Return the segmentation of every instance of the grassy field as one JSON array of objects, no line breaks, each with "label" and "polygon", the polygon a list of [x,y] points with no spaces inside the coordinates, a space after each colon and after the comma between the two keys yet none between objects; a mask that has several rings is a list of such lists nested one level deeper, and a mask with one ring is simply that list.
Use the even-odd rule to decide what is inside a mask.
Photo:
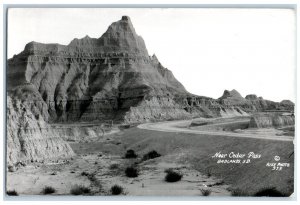
[{"label": "grassy field", "polygon": [[[133,149],[138,153],[143,154],[151,150],[155,150],[164,155],[176,156],[173,160],[178,160],[182,163],[190,163],[196,169],[203,173],[223,179],[226,184],[232,185],[231,189],[247,195],[252,195],[264,188],[274,187],[281,192],[288,195],[293,192],[294,164],[294,155],[291,155],[294,149],[293,142],[275,141],[258,139],[254,139],[227,137],[198,135],[193,134],[173,133],[160,132],[156,131],[143,130],[136,128],[127,129],[120,135],[118,140],[122,142],[123,148],[128,149]],[[228,153],[232,152],[239,153],[246,153],[253,152],[261,155],[260,159],[252,159],[250,164],[217,164],[217,160],[211,157],[217,152]],[[290,167],[285,167],[280,171],[272,171],[272,168],[265,165],[269,162],[274,162],[274,156],[280,156],[280,162],[290,163]]]}]

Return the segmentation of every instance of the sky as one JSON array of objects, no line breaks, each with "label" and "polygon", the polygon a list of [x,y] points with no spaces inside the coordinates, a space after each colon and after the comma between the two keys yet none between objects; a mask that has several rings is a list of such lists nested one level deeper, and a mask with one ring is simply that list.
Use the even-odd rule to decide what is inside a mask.
[{"label": "sky", "polygon": [[163,66],[172,71],[174,75],[185,87],[190,93],[215,98],[219,98],[223,93],[225,89],[230,90],[235,89],[244,97],[248,94],[255,94],[264,98],[278,102],[284,99],[295,101],[296,85],[296,73],[295,12],[291,9],[202,9],[198,8],[178,9],[148,9],[128,9],[86,8],[82,9],[76,8],[15,8],[9,9],[8,16],[7,52],[8,58],[21,52],[27,43],[33,41],[44,43],[56,43],[67,45],[73,38],[82,38],[87,35],[94,38],[99,38],[107,29],[111,23],[120,20],[123,15],[129,16],[138,35],[143,36],[149,55],[155,54]]}]

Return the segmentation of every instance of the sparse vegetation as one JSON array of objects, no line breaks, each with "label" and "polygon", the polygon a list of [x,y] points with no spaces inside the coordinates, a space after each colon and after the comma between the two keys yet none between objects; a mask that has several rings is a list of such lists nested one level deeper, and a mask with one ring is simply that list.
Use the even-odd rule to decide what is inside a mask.
[{"label": "sparse vegetation", "polygon": [[11,172],[15,172],[17,170],[15,166],[9,165],[8,166],[8,171]]},{"label": "sparse vegetation", "polygon": [[225,183],[224,180],[221,180],[212,185],[215,186],[219,186],[224,184]]},{"label": "sparse vegetation", "polygon": [[164,171],[167,173],[165,177],[165,181],[170,182],[176,182],[181,180],[183,175],[170,169]]},{"label": "sparse vegetation", "polygon": [[[161,154],[166,155],[173,153],[177,147],[183,147],[187,150],[184,153],[186,162],[192,165],[195,170],[199,171],[199,177],[203,173],[208,176],[216,176],[220,179],[224,179],[225,184],[230,184],[232,188],[230,191],[233,196],[248,196],[256,194],[261,188],[274,186],[281,192],[287,195],[293,193],[294,184],[293,182],[294,160],[295,156],[291,154],[294,149],[293,141],[260,140],[260,146],[257,146],[257,140],[242,138],[219,137],[217,141],[209,135],[205,135],[201,136],[201,142],[199,136],[183,133],[176,135],[176,140],[174,140],[174,133],[145,131],[140,129],[130,129],[122,134],[122,144],[120,148],[116,153],[125,156],[126,150],[133,149],[139,156],[142,160],[144,154],[154,149]],[[260,153],[262,156],[260,160],[251,160],[251,166],[247,165],[241,166],[236,165],[228,166],[229,165],[216,164],[216,160],[207,156],[207,152],[213,154],[219,152],[221,149],[223,153],[229,153],[233,151],[239,152],[246,151],[244,152],[252,151],[256,153]],[[270,169],[265,169],[267,159],[273,159],[275,154],[281,156],[282,160],[290,164],[290,168],[283,171],[280,175],[280,180],[273,180],[279,177],[278,172],[275,172]],[[70,144],[78,154],[92,151],[97,154],[101,154],[104,148],[96,143],[90,143],[88,149],[84,149],[84,152],[75,144]],[[127,178],[124,173],[127,166],[120,164],[120,168],[115,170],[110,170],[116,176],[122,175]],[[127,159],[129,167],[136,161],[140,163],[140,160],[134,159]],[[77,169],[76,174],[79,175],[83,171],[89,171],[73,167]],[[117,161],[113,161],[108,164],[108,169],[110,164],[117,163]],[[242,117],[235,119],[243,120],[248,118]],[[161,179],[164,180],[166,174],[164,173]],[[244,178],[249,175],[254,178]],[[286,181],[292,179],[292,184]],[[109,192],[109,188],[115,184],[111,184],[108,189]],[[200,190],[197,195],[201,195]],[[171,145],[164,146],[169,143]],[[134,141],[135,146],[132,146]],[[97,162],[100,164],[100,160]]]},{"label": "sparse vegetation", "polygon": [[235,190],[231,190],[231,195],[234,196],[240,197],[245,196],[249,196],[249,194],[244,191],[240,189],[233,189]]},{"label": "sparse vegetation", "polygon": [[118,185],[113,185],[115,186],[112,186],[110,190],[112,195],[119,195],[123,193],[123,187],[122,187]]},{"label": "sparse vegetation", "polygon": [[50,186],[45,186],[43,190],[42,191],[43,194],[48,195],[46,194],[51,194],[56,192],[55,188],[54,188]]},{"label": "sparse vegetation", "polygon": [[272,188],[266,188],[262,189],[255,194],[254,196],[259,196],[274,197],[287,197],[287,195],[277,190],[275,187],[270,187]]},{"label": "sparse vegetation", "polygon": [[93,182],[97,181],[97,179],[94,173],[90,174],[87,175],[87,176],[89,180]]},{"label": "sparse vegetation", "polygon": [[209,196],[211,194],[211,190],[209,189],[200,189],[202,195],[205,196]]},{"label": "sparse vegetation", "polygon": [[125,155],[125,158],[137,158],[137,154],[135,154],[134,150],[130,149],[129,151],[128,149]]},{"label": "sparse vegetation", "polygon": [[208,168],[207,170],[206,168],[206,173],[207,177],[211,177],[211,172],[212,172],[210,168]]},{"label": "sparse vegetation", "polygon": [[18,194],[16,190],[9,190],[5,193],[7,193],[7,195],[12,196],[18,196]]},{"label": "sparse vegetation", "polygon": [[90,188],[86,187],[82,185],[77,185],[73,186],[70,192],[72,195],[78,195],[89,194],[91,192]]},{"label": "sparse vegetation", "polygon": [[109,168],[110,170],[114,170],[119,168],[119,164],[111,164]]},{"label": "sparse vegetation", "polygon": [[127,167],[125,171],[126,176],[132,178],[133,178],[138,176],[138,170],[136,168],[132,167]]},{"label": "sparse vegetation", "polygon": [[81,173],[81,176],[88,176],[90,174],[84,171]]},{"label": "sparse vegetation", "polygon": [[162,155],[156,152],[158,151],[153,150],[149,152],[143,156],[143,160],[147,160],[156,158],[161,156]]}]

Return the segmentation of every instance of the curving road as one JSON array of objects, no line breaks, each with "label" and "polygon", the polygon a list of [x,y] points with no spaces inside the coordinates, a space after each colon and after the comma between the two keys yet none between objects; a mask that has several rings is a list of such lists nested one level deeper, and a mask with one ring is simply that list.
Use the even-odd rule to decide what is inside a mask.
[{"label": "curving road", "polygon": [[[289,141],[293,141],[295,137],[287,136],[278,136],[273,134],[260,132],[261,133],[245,133],[241,132],[237,133],[232,132],[220,131],[210,130],[212,131],[190,129],[189,126],[192,121],[193,120],[180,120],[176,121],[168,121],[152,123],[147,123],[138,125],[138,128],[142,129],[158,131],[166,132],[187,133],[197,134],[202,135],[223,136],[233,137],[246,138],[250,138],[268,140]],[[219,125],[230,124],[234,123],[245,122],[245,120],[240,120],[238,121],[225,123],[223,122],[213,124],[215,125]]]}]

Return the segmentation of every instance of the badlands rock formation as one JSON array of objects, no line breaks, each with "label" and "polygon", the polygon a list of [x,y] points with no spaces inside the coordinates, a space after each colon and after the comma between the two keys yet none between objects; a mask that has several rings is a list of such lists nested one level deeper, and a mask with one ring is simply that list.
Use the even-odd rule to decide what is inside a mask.
[{"label": "badlands rock formation", "polygon": [[[69,45],[47,44],[31,42],[26,45],[24,51],[8,60],[7,79],[8,94],[9,98],[8,103],[8,155],[10,160],[14,162],[18,158],[23,159],[49,157],[59,155],[72,155],[71,149],[50,130],[39,127],[47,128],[47,123],[56,122],[71,122],[112,120],[122,122],[133,123],[157,120],[179,119],[197,117],[208,117],[246,115],[250,112],[271,109],[293,109],[293,105],[286,102],[276,103],[251,96],[244,98],[236,91],[225,91],[223,96],[219,99],[215,99],[189,94],[181,83],[176,80],[171,71],[163,67],[155,55],[149,57],[144,41],[136,32],[129,17],[123,15],[122,19],[110,25],[106,32],[99,38],[91,38],[87,36],[81,39],[73,39]],[[20,116],[24,122],[21,127],[16,127]]]},{"label": "badlands rock formation", "polygon": [[155,120],[190,118],[200,116],[209,117],[220,116],[243,115],[247,112],[270,108],[265,103],[255,99],[250,103],[235,91],[225,91],[223,96],[217,100],[210,98],[193,95],[187,92],[181,83],[176,80],[171,71],[163,67],[155,55],[149,56],[143,39],[137,35],[129,17],[123,16],[121,20],[112,24],[100,38],[91,38],[87,36],[81,39],[75,39],[67,46],[56,44],[46,44],[31,42],[26,45],[24,51],[9,60],[7,73],[8,89],[10,93],[16,92],[23,93],[24,86],[30,86],[30,90],[26,90],[26,96],[21,96],[20,100],[40,101],[43,106],[41,112],[45,120],[49,122],[70,121],[87,121],[112,119],[131,123]]},{"label": "badlands rock formation", "polygon": [[260,114],[256,114],[252,116],[249,124],[249,128],[267,128],[274,127],[278,128],[279,127],[294,126],[295,124],[295,120],[294,115],[285,115],[277,113],[262,113]]},{"label": "badlands rock formation", "polygon": [[29,105],[18,100],[12,99],[8,95],[7,103],[8,107],[7,108],[7,160],[9,165],[12,165],[18,162],[35,161],[42,161],[44,160],[62,157],[70,157],[74,154],[70,146],[54,131],[50,127],[44,120],[41,114],[38,109],[34,108],[30,108]]},{"label": "badlands rock formation", "polygon": [[225,90],[224,93],[218,100],[220,104],[230,106],[237,106],[244,111],[249,113],[263,111],[288,111],[293,112],[294,110],[294,103],[288,100],[284,100],[280,103],[271,101],[270,100],[266,100],[261,97],[258,97],[254,94],[250,94],[243,98],[238,91],[234,90],[231,91]]}]

